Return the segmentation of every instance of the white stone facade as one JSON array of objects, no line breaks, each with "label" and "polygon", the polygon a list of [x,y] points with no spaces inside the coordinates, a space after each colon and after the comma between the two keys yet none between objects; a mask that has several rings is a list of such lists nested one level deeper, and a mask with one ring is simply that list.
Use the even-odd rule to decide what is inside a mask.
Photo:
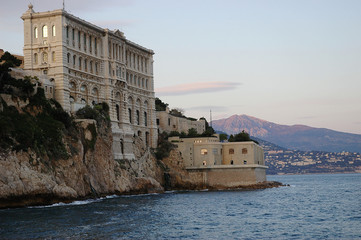
[{"label": "white stone facade", "polygon": [[115,159],[134,158],[132,146],[134,135],[140,136],[148,147],[157,147],[157,130],[155,108],[153,69],[153,51],[127,40],[122,32],[118,30],[113,31],[99,27],[70,14],[63,9],[45,12],[34,12],[33,6],[29,4],[29,8],[21,17],[24,22],[24,70],[31,70],[35,75],[44,74],[55,83],[54,96],[66,111],[73,112],[87,104],[91,106],[96,103],[107,102],[110,108],[110,117],[112,122],[113,138],[113,149]]}]

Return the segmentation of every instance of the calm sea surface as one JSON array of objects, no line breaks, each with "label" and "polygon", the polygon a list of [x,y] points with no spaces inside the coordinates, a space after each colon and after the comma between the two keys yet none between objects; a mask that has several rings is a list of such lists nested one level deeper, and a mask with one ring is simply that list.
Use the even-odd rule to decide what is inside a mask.
[{"label": "calm sea surface", "polygon": [[44,207],[0,210],[0,239],[361,239],[361,174],[328,174],[319,175],[268,176],[268,180],[280,181],[292,186],[271,189],[251,191],[181,192],[172,192],[164,194],[120,197],[114,197],[89,201],[81,201],[70,204],[60,204]]}]

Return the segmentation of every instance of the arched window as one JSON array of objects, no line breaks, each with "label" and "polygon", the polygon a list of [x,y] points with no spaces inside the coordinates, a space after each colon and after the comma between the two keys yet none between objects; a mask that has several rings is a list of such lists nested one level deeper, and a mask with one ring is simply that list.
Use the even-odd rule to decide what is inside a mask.
[{"label": "arched window", "polygon": [[70,96],[69,99],[70,103],[74,103],[75,101],[74,97]]},{"label": "arched window", "polygon": [[86,93],[87,88],[86,85],[82,85],[80,89],[80,90],[82,93]]},{"label": "arched window", "polygon": [[85,99],[82,98],[81,101],[82,104],[86,104],[87,103]]},{"label": "arched window", "polygon": [[242,154],[247,154],[247,148],[242,148]]},{"label": "arched window", "polygon": [[37,38],[38,38],[38,29],[36,26],[34,29],[34,37]]},{"label": "arched window", "polygon": [[34,64],[38,64],[38,54],[36,53],[34,53]]},{"label": "arched window", "polygon": [[141,137],[141,131],[138,131],[138,137]]},{"label": "arched window", "polygon": [[48,37],[48,29],[46,25],[44,27],[43,25],[42,32],[42,36],[44,37]]},{"label": "arched window", "polygon": [[45,51],[42,56],[42,59],[43,63],[47,63],[48,59],[48,55]]},{"label": "arched window", "polygon": [[54,24],[52,27],[52,36],[54,36],[55,38],[56,34],[56,28]]},{"label": "arched window", "polygon": [[207,149],[201,149],[201,155],[207,155],[208,152]]},{"label": "arched window", "polygon": [[69,84],[70,88],[70,90],[75,91],[76,90],[76,86],[74,82],[70,82]]},{"label": "arched window", "polygon": [[232,148],[229,149],[229,154],[234,154],[234,149]]}]

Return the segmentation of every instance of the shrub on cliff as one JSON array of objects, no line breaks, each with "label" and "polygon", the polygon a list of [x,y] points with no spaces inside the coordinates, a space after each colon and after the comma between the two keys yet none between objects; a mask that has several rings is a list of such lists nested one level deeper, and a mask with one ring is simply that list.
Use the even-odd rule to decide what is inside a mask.
[{"label": "shrub on cliff", "polygon": [[0,75],[0,93],[11,94],[14,98],[19,97],[24,100],[29,100],[29,104],[19,112],[17,108],[13,106],[8,106],[6,102],[1,98],[0,123],[0,148],[18,151],[22,150],[27,151],[29,147],[34,150],[38,155],[43,156],[47,155],[50,159],[67,158],[68,156],[63,140],[64,132],[69,131],[73,128],[72,119],[61,107],[55,100],[46,100],[43,88],[37,88],[36,94],[33,94],[35,85],[31,83],[32,77],[26,77],[23,79],[13,79],[9,73],[11,67],[19,66],[20,62],[9,53],[5,53],[1,58]]},{"label": "shrub on cliff", "polygon": [[167,140],[168,134],[165,132],[158,134],[158,143],[157,147],[155,151],[155,155],[158,160],[160,160],[169,156],[171,150],[175,148],[175,145],[171,143]]},{"label": "shrub on cliff", "polygon": [[109,107],[107,103],[103,102],[104,103],[94,105],[94,107],[93,108],[88,105],[78,110],[75,115],[79,119],[93,119],[97,121],[97,125],[100,126],[104,121],[106,124],[106,126],[110,127]]}]

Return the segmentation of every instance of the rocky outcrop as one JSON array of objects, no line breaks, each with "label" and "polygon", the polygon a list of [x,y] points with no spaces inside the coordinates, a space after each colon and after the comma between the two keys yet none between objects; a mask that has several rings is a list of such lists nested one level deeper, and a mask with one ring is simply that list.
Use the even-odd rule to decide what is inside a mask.
[{"label": "rocky outcrop", "polygon": [[[39,157],[30,149],[26,151],[1,153],[0,158],[0,208],[33,205],[49,204],[61,201],[66,202],[71,200],[102,196],[112,194],[143,193],[163,191],[162,183],[163,175],[162,170],[153,156],[138,137],[134,139],[134,151],[138,160],[128,160],[114,161],[112,153],[112,138],[111,131],[106,128],[97,129],[96,137],[88,126],[95,125],[93,120],[79,122],[80,135],[77,141],[68,136],[66,142],[68,152],[72,153],[70,158],[55,160],[45,157]],[[95,139],[94,149],[90,149],[86,144]]]}]

